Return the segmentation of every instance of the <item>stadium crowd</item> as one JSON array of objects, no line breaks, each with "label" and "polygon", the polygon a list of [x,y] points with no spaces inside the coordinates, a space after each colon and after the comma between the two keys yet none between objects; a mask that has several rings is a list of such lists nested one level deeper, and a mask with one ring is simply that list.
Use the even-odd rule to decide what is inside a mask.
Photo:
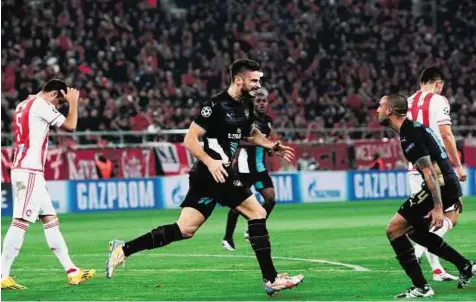
[{"label": "stadium crowd", "polygon": [[[38,91],[45,80],[54,77],[66,79],[67,83],[81,90],[80,117],[77,130],[129,130],[187,128],[203,100],[227,86],[228,77],[227,66],[236,58],[251,57],[261,62],[265,75],[263,85],[268,89],[274,116],[279,116],[274,127],[322,129],[326,128],[367,127],[378,128],[374,113],[379,97],[391,91],[397,91],[409,95],[418,89],[418,76],[423,67],[433,65],[441,67],[447,75],[446,95],[452,106],[452,116],[454,125],[476,125],[476,35],[467,32],[475,29],[462,20],[474,20],[474,5],[471,0],[459,1],[460,5],[449,4],[443,0],[437,1],[447,12],[438,18],[438,27],[432,28],[430,16],[416,14],[408,0],[377,0],[373,6],[370,1],[308,0],[185,1],[140,1],[52,0],[48,1],[6,0],[1,3],[3,12],[14,12],[7,15],[2,13],[2,131],[10,132],[14,106],[33,92]],[[289,137],[302,139],[305,134],[296,134]]]}]

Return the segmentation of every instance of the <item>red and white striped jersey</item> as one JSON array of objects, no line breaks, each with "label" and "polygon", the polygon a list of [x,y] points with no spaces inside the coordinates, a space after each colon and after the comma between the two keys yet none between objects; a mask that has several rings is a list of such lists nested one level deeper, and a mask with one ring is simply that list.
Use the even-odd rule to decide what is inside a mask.
[{"label": "red and white striped jersey", "polygon": [[48,135],[50,126],[60,127],[64,123],[65,118],[62,114],[58,112],[55,106],[36,95],[30,95],[26,100],[22,102],[16,107],[13,118],[14,146],[14,152],[13,169],[18,169],[27,170],[33,173],[42,174],[44,171],[44,167],[48,145]]},{"label": "red and white striped jersey", "polygon": [[[431,92],[420,90],[408,98],[408,110],[407,117],[413,121],[417,121],[433,130],[438,139],[442,142],[442,137],[440,131],[439,126],[444,125],[451,125],[450,108],[449,102],[444,96]],[[412,165],[410,164],[408,169],[412,170]]]}]

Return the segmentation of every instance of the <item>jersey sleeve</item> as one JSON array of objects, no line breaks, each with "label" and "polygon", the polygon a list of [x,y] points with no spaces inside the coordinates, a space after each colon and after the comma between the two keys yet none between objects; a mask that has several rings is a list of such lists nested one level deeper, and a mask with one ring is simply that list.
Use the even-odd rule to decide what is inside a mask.
[{"label": "jersey sleeve", "polygon": [[430,155],[428,148],[424,144],[425,141],[423,131],[423,127],[418,129],[414,129],[414,132],[410,138],[402,144],[402,148],[408,161],[409,161],[413,164],[415,164],[417,160],[422,157]]},{"label": "jersey sleeve", "polygon": [[66,118],[52,105],[49,104],[42,100],[38,100],[38,106],[36,106],[36,114],[42,119],[52,126],[58,127],[62,126]]},{"label": "jersey sleeve", "polygon": [[438,126],[443,125],[451,125],[450,106],[448,100],[444,97],[439,95],[435,95],[433,100],[431,104],[432,104],[432,110],[431,110],[434,117]]},{"label": "jersey sleeve", "polygon": [[201,108],[199,114],[194,120],[194,122],[205,130],[208,131],[213,122],[216,118],[218,114],[218,108],[213,102],[209,101],[205,103],[204,103]]}]

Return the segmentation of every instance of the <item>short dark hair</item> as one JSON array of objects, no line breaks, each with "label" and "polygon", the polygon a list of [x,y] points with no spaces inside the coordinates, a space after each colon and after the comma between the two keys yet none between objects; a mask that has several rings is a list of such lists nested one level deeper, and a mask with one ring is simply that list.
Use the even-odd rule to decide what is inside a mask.
[{"label": "short dark hair", "polygon": [[245,58],[241,59],[239,59],[233,62],[230,68],[230,75],[231,81],[233,81],[236,75],[237,75],[246,71],[260,71],[261,69],[259,63],[253,60]]},{"label": "short dark hair", "polygon": [[57,79],[51,79],[43,86],[42,91],[45,92],[58,91],[60,94],[60,92],[62,89],[65,93],[67,90],[67,86],[65,82],[61,80]]},{"label": "short dark hair", "polygon": [[445,81],[445,78],[442,72],[439,68],[435,67],[429,67],[424,69],[420,76],[420,83],[426,84],[427,83],[433,83],[439,80],[444,81]]},{"label": "short dark hair", "polygon": [[387,100],[389,107],[393,109],[395,115],[402,117],[407,115],[408,109],[408,102],[406,97],[400,94],[391,94],[387,96]]}]

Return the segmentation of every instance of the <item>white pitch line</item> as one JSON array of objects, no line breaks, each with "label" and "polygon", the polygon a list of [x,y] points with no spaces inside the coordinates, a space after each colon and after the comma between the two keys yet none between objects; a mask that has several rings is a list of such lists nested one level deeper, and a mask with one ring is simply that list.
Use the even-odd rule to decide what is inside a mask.
[{"label": "white pitch line", "polygon": [[[126,267],[124,270],[131,272],[144,272],[142,273],[151,272],[247,272],[254,273],[259,272],[259,269],[199,269],[175,269],[171,268],[165,269],[157,268],[155,269],[151,268],[135,269],[137,268],[130,269]],[[19,268],[14,271],[22,271],[45,272],[64,272],[64,270],[59,268],[32,268],[28,269],[24,268]],[[343,269],[310,269],[310,271],[321,272],[354,272],[354,271]],[[299,272],[306,271],[308,270],[290,269],[286,272]],[[99,269],[96,271],[103,273],[105,269]]]},{"label": "white pitch line", "polygon": [[[327,264],[336,266],[340,266],[350,268],[355,271],[364,272],[370,271],[370,269],[357,265],[319,259],[305,258],[299,258],[279,256],[274,256],[273,259],[280,260],[294,261],[298,262],[319,263]],[[146,257],[190,257],[213,258],[255,258],[255,256],[245,255],[231,255],[209,254],[149,254],[145,255],[140,255]],[[102,254],[81,254],[77,255],[88,257],[107,257],[106,253]]]}]

